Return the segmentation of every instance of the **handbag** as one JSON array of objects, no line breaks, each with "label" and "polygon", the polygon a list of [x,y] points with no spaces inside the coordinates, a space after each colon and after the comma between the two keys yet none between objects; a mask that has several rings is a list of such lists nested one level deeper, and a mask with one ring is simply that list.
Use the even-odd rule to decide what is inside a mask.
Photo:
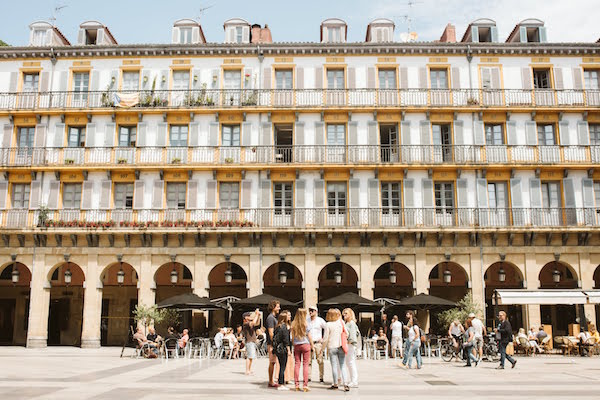
[{"label": "handbag", "polygon": [[341,340],[341,345],[342,349],[346,355],[348,352],[348,335],[344,325],[342,321],[340,321],[341,325],[342,325]]}]

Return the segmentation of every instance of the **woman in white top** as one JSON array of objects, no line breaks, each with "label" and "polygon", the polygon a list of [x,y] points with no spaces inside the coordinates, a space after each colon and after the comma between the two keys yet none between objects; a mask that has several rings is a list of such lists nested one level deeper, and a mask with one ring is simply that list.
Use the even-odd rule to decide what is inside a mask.
[{"label": "woman in white top", "polygon": [[344,387],[344,391],[349,391],[348,380],[348,374],[346,368],[341,368],[344,364],[346,355],[342,347],[342,332],[347,331],[341,317],[341,312],[337,309],[329,309],[326,318],[327,322],[323,344],[327,347],[332,369],[333,383],[329,389],[338,389],[338,371],[341,369],[341,371]]},{"label": "woman in white top", "polygon": [[359,332],[354,311],[349,308],[343,309],[343,317],[345,322],[345,326],[348,333],[348,353],[346,356],[346,365],[343,367],[348,369],[350,381],[349,387],[356,388],[358,387],[358,375],[356,363],[356,351],[358,343]]}]

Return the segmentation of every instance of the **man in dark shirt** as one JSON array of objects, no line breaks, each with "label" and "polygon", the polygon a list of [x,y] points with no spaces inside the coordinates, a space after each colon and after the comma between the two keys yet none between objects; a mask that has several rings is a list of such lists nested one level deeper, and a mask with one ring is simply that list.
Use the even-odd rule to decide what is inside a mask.
[{"label": "man in dark shirt", "polygon": [[268,387],[275,387],[279,386],[273,381],[273,374],[275,365],[277,361],[277,357],[273,351],[273,347],[272,345],[274,330],[277,325],[277,317],[279,313],[280,309],[280,305],[279,301],[273,300],[268,305],[269,314],[266,320],[265,325],[267,331],[266,336],[268,348],[269,361],[268,372]]},{"label": "man in dark shirt", "polygon": [[504,369],[505,359],[507,359],[512,364],[512,368],[514,368],[516,364],[517,360],[513,359],[511,356],[506,354],[506,348],[509,343],[513,340],[512,334],[513,334],[511,325],[507,318],[505,311],[499,311],[499,318],[500,322],[497,328],[497,333],[501,334],[500,335],[499,342],[499,348],[501,357],[500,364],[496,369]]}]

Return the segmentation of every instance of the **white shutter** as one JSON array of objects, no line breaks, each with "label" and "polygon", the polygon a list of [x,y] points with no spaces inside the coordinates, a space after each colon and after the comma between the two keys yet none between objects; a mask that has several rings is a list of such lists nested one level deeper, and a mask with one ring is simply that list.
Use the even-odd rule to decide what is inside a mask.
[{"label": "white shutter", "polygon": [[140,180],[138,180],[134,182],[134,198],[133,209],[142,209],[144,208],[145,186],[145,182]]},{"label": "white shutter", "polygon": [[[108,148],[112,148],[114,145],[115,138],[116,132],[116,124],[111,122],[105,124],[104,135],[104,146]],[[99,142],[95,141],[96,145]]]},{"label": "white shutter", "polygon": [[559,122],[559,129],[560,143],[562,146],[566,146],[570,145],[570,137],[569,122],[567,121],[563,121]]},{"label": "white shutter", "polygon": [[507,132],[507,144],[510,145],[517,145],[517,122],[515,121],[508,121],[506,122]]},{"label": "white shutter", "polygon": [[535,121],[526,121],[525,126],[526,139],[526,143],[527,145],[534,146],[538,144],[537,135],[537,125]]},{"label": "white shutter", "polygon": [[464,138],[465,140],[465,136],[463,122],[462,120],[456,120],[458,121],[454,121],[454,140],[456,145],[462,145],[466,144]]},{"label": "white shutter", "polygon": [[147,122],[139,122],[137,126],[136,139],[136,146],[138,147],[142,147],[146,146],[147,140],[148,125]]},{"label": "white shutter", "polygon": [[8,193],[8,182],[6,181],[0,181],[0,209],[4,210],[5,208],[6,210],[7,206],[8,200],[7,201]]},{"label": "white shutter", "polygon": [[578,140],[578,144],[582,146],[586,146],[590,144],[589,137],[589,125],[587,121],[585,121],[581,120],[577,122]]},{"label": "white shutter", "polygon": [[47,209],[54,210],[58,209],[59,192],[60,188],[60,181],[53,180],[51,181],[50,182],[50,186],[47,205]]},{"label": "white shutter", "polygon": [[197,209],[198,207],[198,190],[199,184],[198,180],[189,180],[188,183],[187,192],[188,190],[187,197],[187,201],[186,208],[191,209]]},{"label": "white shutter", "polygon": [[216,207],[217,185],[217,181],[215,180],[208,180],[207,183],[205,208],[208,209],[215,209]]},{"label": "white shutter", "polygon": [[475,145],[485,145],[485,129],[484,122],[482,121],[478,120],[474,121],[474,141]]},{"label": "white shutter", "polygon": [[252,181],[250,180],[242,180],[241,185],[241,208],[244,209],[248,209],[252,208]]},{"label": "white shutter", "polygon": [[38,209],[40,205],[41,185],[41,181],[32,181],[31,184],[30,196],[29,205],[29,209]]},{"label": "white shutter", "polygon": [[106,210],[110,208],[110,197],[112,186],[112,181],[108,180],[103,180],[101,183],[101,194],[100,198],[99,207],[102,210]]},{"label": "white shutter", "polygon": [[458,179],[456,180],[457,186],[457,204],[458,208],[466,208],[469,206],[468,199],[468,183],[467,179]]},{"label": "white shutter", "polygon": [[165,182],[161,180],[155,180],[153,186],[152,205],[152,209],[159,210],[163,208],[164,202],[164,192]]},{"label": "white shutter", "polygon": [[88,210],[92,209],[92,197],[94,182],[89,180],[83,182],[83,185],[81,199],[81,209],[84,210]]},{"label": "white shutter", "polygon": [[352,208],[358,208],[360,207],[360,203],[359,199],[360,195],[360,180],[355,178],[349,180],[349,189],[350,193],[349,198],[349,207]]},{"label": "white shutter", "polygon": [[541,183],[540,179],[531,178],[530,181],[530,192],[529,192],[531,208],[542,208],[541,187]]}]

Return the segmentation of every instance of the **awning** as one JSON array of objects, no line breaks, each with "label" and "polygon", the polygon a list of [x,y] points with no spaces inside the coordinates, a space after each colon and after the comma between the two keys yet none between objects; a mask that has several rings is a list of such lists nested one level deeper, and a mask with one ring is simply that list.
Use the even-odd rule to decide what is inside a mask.
[{"label": "awning", "polygon": [[600,290],[586,290],[585,293],[588,297],[588,303],[593,304],[600,304]]},{"label": "awning", "polygon": [[[562,290],[558,289],[536,290],[507,289],[503,290],[499,289],[497,292],[499,299],[499,304],[506,305],[524,305],[528,304],[537,305],[567,305],[586,304],[588,295],[580,290]],[[598,295],[600,301],[600,292]]]}]

